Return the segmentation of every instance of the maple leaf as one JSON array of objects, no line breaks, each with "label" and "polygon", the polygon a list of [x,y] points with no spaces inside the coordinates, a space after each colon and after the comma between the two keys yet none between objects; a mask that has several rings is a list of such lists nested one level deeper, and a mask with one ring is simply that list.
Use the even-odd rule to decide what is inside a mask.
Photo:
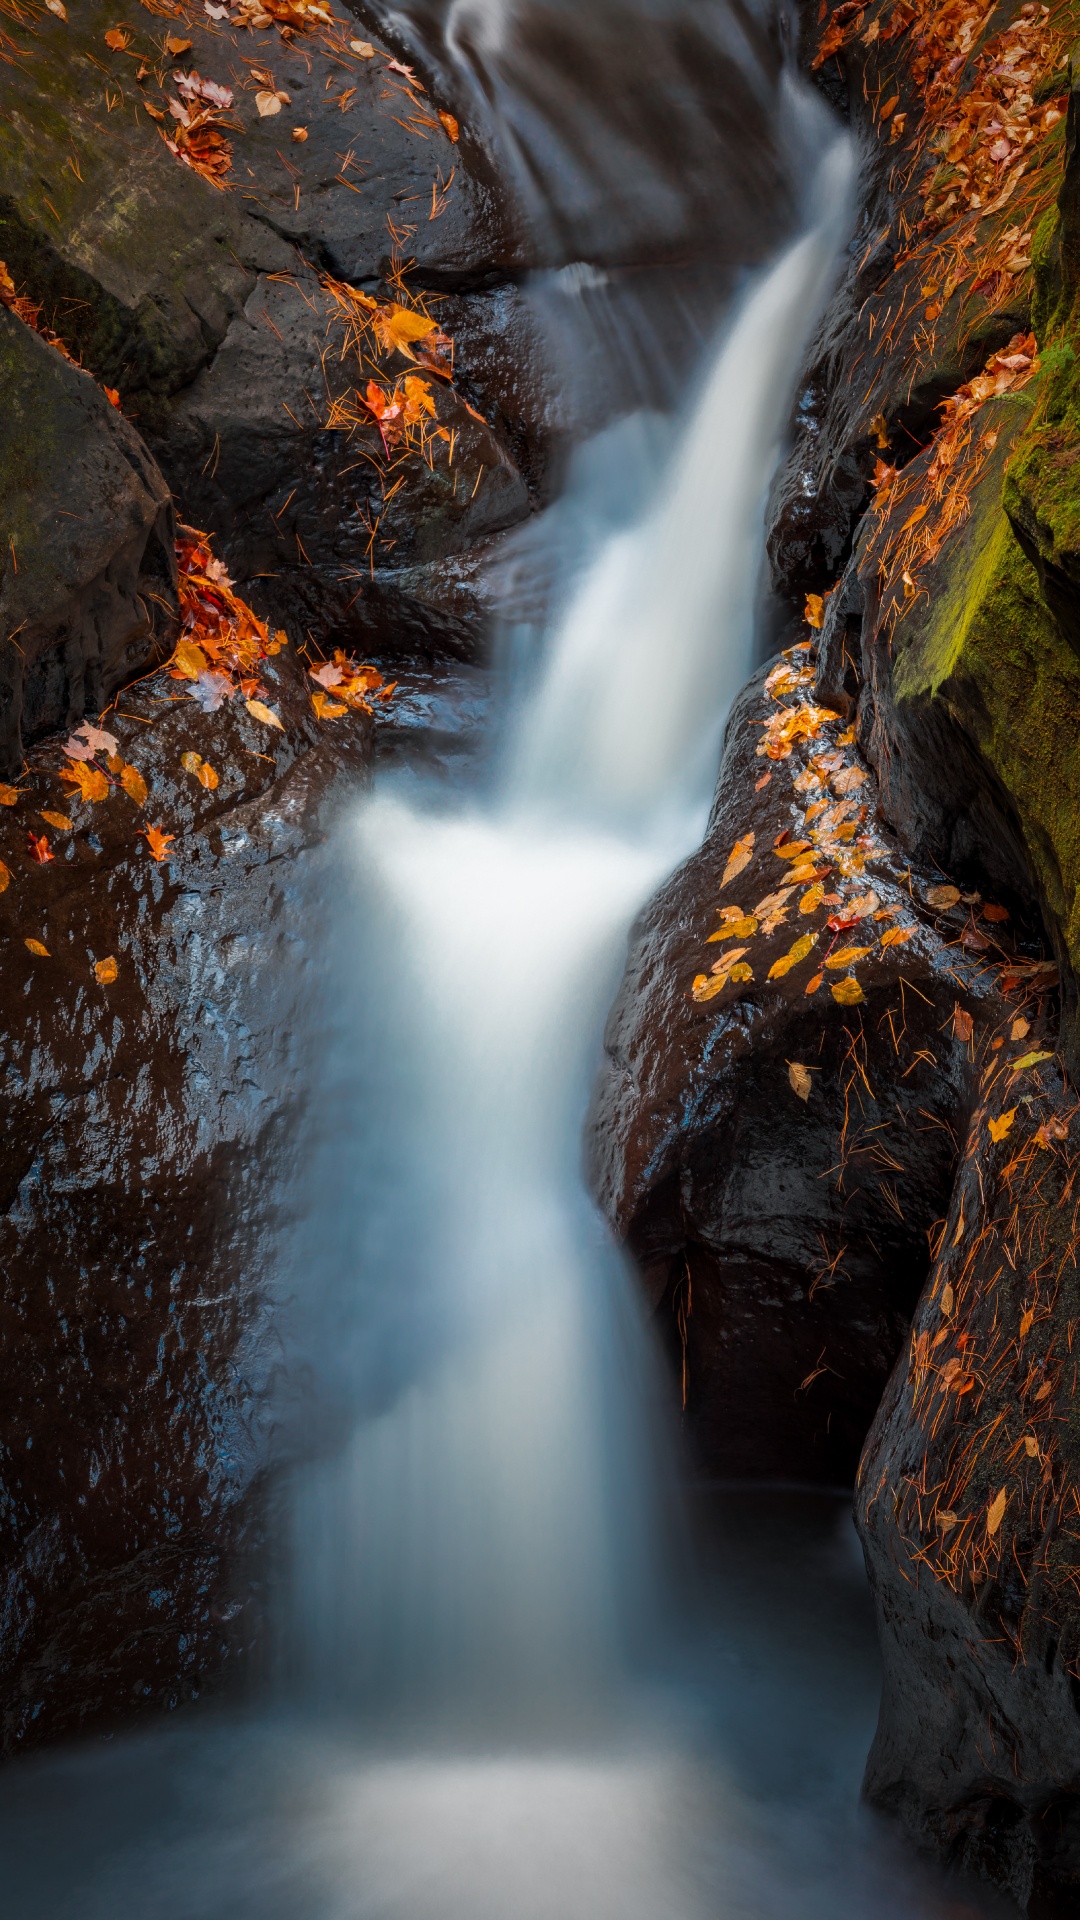
[{"label": "maple leaf", "polygon": [[32,859],[39,864],[45,864],[56,859],[50,848],[48,837],[35,835],[32,830],[28,830],[28,850]]},{"label": "maple leaf", "polygon": [[178,643],[169,664],[172,677],[180,677],[195,680],[207,670],[208,664],[207,656],[201,647],[191,641],[182,639]]},{"label": "maple leaf", "polygon": [[141,830],[141,834],[147,841],[149,849],[156,861],[160,862],[167,857],[167,850],[171,842],[175,839],[175,835],[165,833],[159,828],[154,826]]},{"label": "maple leaf", "polygon": [[118,965],[115,957],[109,956],[98,961],[94,964],[93,971],[97,982],[102,985],[111,984],[118,976]]},{"label": "maple leaf", "polygon": [[70,759],[85,761],[90,759],[99,752],[113,753],[117,751],[118,743],[116,736],[108,731],[84,722],[70,737],[64,746],[64,752]]},{"label": "maple leaf", "polygon": [[79,789],[80,798],[89,803],[100,801],[108,798],[110,789],[106,775],[101,768],[79,758],[59,771],[59,779]]},{"label": "maple leaf", "polygon": [[110,49],[118,52],[125,50],[130,43],[131,34],[118,27],[107,31],[104,36],[105,43]]},{"label": "maple leaf", "polygon": [[203,712],[213,712],[218,710],[233,692],[232,684],[227,676],[217,672],[203,671],[198,674],[193,685],[188,688],[188,696],[196,700]]},{"label": "maple leaf", "polygon": [[1013,1125],[1016,1109],[1014,1108],[1006,1111],[997,1119],[988,1119],[987,1125],[992,1141],[999,1142],[1007,1135]]},{"label": "maple leaf", "polygon": [[396,351],[415,363],[416,357],[411,344],[437,331],[436,322],[410,308],[395,304],[388,307],[378,307],[372,316],[371,325],[384,352]]},{"label": "maple leaf", "polygon": [[721,878],[721,889],[725,888],[749,865],[752,858],[755,839],[754,831],[750,831],[735,842]]},{"label": "maple leaf", "polygon": [[339,685],[344,677],[343,668],[334,662],[325,662],[317,668],[309,668],[310,677],[325,689],[329,690]]}]

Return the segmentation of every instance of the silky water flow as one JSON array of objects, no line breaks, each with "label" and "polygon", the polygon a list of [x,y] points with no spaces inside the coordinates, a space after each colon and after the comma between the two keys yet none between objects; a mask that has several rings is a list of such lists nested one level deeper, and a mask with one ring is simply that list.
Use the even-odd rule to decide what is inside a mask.
[{"label": "silky water flow", "polygon": [[[280,1688],[273,1706],[197,1716],[120,1741],[20,1764],[0,1786],[0,1855],[10,1920],[834,1920],[939,1920],[949,1903],[853,1806],[875,1680],[862,1595],[827,1498],[825,1532],[757,1494],[741,1516],[729,1509],[710,1632],[669,1605],[664,1576],[677,1556],[653,1364],[633,1285],[584,1190],[581,1138],[604,1011],[616,986],[632,915],[703,831],[726,709],[749,672],[765,504],[801,351],[826,295],[848,216],[853,157],[839,141],[819,161],[810,227],[743,298],[646,504],[600,541],[507,724],[499,774],[469,794],[385,781],[341,827],[337,914],[344,959],[295,1293],[320,1459],[295,1475]],[[616,431],[599,466],[631,443]]]}]

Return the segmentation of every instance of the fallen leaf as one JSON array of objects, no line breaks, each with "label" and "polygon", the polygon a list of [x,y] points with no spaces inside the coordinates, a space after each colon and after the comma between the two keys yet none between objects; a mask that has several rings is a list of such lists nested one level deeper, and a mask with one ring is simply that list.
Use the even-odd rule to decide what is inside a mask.
[{"label": "fallen leaf", "polygon": [[848,976],[831,986],[831,992],[834,999],[842,1005],[852,1005],[861,1002],[865,997],[861,985],[854,977]]},{"label": "fallen leaf", "polygon": [[18,789],[8,784],[0,783],[0,804],[10,806],[16,804],[20,796]]},{"label": "fallen leaf", "polygon": [[416,78],[413,69],[407,65],[401,63],[395,57],[387,61],[387,70],[398,73],[404,77],[412,87],[422,92],[426,90]]},{"label": "fallen leaf", "polygon": [[49,11],[50,11],[63,21],[67,20],[67,12],[62,0],[44,0]]},{"label": "fallen leaf", "polygon": [[714,974],[727,973],[736,962],[742,959],[748,949],[744,946],[731,949],[728,953],[721,955],[712,965],[710,972]]},{"label": "fallen leaf", "polygon": [[218,710],[233,693],[232,683],[227,675],[209,671],[198,673],[194,684],[188,688],[188,696],[196,700],[203,712],[213,712]]},{"label": "fallen leaf", "polygon": [[953,1313],[955,1301],[954,1290],[951,1284],[947,1282],[942,1292],[941,1301],[941,1312],[946,1317],[950,1317]]},{"label": "fallen leaf", "polygon": [[208,669],[209,662],[206,655],[199,646],[189,640],[180,640],[168,665],[174,677],[183,677],[194,681]]},{"label": "fallen leaf", "polygon": [[758,931],[758,921],[754,916],[738,915],[726,918],[722,927],[708,937],[707,945],[729,939],[747,939]]},{"label": "fallen leaf", "polygon": [[850,946],[840,949],[827,958],[824,964],[828,970],[838,970],[848,966],[869,954],[873,950],[868,946]]},{"label": "fallen leaf", "polygon": [[934,908],[949,908],[959,903],[961,896],[958,888],[948,885],[934,887],[928,890],[926,897],[927,903]]},{"label": "fallen leaf", "polygon": [[1018,1017],[1013,1020],[1010,1030],[1010,1039],[1016,1043],[1026,1037],[1030,1030],[1030,1022],[1022,1017]]},{"label": "fallen leaf", "polygon": [[439,110],[437,116],[444,128],[450,140],[454,143],[458,143],[460,131],[459,123],[455,116],[447,111]]},{"label": "fallen leaf", "polygon": [[412,362],[416,360],[411,348],[413,342],[422,340],[438,330],[436,322],[410,308],[395,304],[388,307],[377,307],[370,322],[384,352],[397,351]]},{"label": "fallen leaf", "polygon": [[885,930],[881,937],[881,946],[885,948],[904,943],[914,935],[915,928],[910,927],[893,927]]},{"label": "fallen leaf", "polygon": [[10,883],[10,872],[5,863],[0,860],[0,892],[5,891]]},{"label": "fallen leaf", "polygon": [[863,784],[868,778],[867,772],[862,768],[853,765],[843,769],[834,776],[831,783],[834,793],[840,796],[847,796]]},{"label": "fallen leaf", "polygon": [[357,39],[349,41],[349,49],[365,60],[374,59],[375,49],[372,43]]},{"label": "fallen leaf", "polygon": [[324,692],[320,691],[312,694],[312,703],[317,715],[320,720],[332,720],[345,714],[348,710],[345,704],[332,699]]},{"label": "fallen leaf", "polygon": [[110,956],[97,961],[94,965],[93,970],[95,977],[99,984],[106,985],[112,983],[118,976],[118,965],[116,959]]},{"label": "fallen leaf", "polygon": [[107,31],[104,36],[105,44],[115,51],[123,51],[130,44],[131,34],[118,27]]},{"label": "fallen leaf", "polygon": [[1029,1308],[1022,1313],[1021,1317],[1019,1330],[1021,1339],[1025,1338],[1033,1323],[1034,1317],[1034,1313],[1033,1309]]},{"label": "fallen leaf", "polygon": [[175,839],[175,835],[165,834],[159,827],[150,827],[141,831],[155,860],[159,863],[166,858],[169,845]]},{"label": "fallen leaf", "polygon": [[948,1511],[940,1511],[937,1517],[939,1525],[943,1531],[948,1532],[958,1523],[958,1517],[954,1512]]},{"label": "fallen leaf", "polygon": [[1006,1510],[1008,1496],[1005,1488],[1002,1488],[991,1502],[988,1508],[986,1519],[986,1529],[990,1536],[995,1535],[1000,1526]]},{"label": "fallen leaf", "polygon": [[216,789],[219,784],[219,776],[210,763],[204,760],[196,772],[196,776],[200,784],[208,791]]},{"label": "fallen leaf", "polygon": [[174,57],[190,50],[192,43],[190,39],[177,36],[167,36],[165,43],[168,52]]},{"label": "fallen leaf", "polygon": [[43,957],[50,957],[49,951],[43,943],[38,940],[31,938],[25,938],[24,943],[25,947],[33,954]]},{"label": "fallen leaf", "polygon": [[820,629],[823,621],[824,601],[824,596],[817,594],[807,594],[804,609],[804,617],[809,625],[816,630]]},{"label": "fallen leaf", "polygon": [[181,766],[185,771],[196,774],[202,763],[202,756],[194,751],[185,751],[181,756]]},{"label": "fallen leaf", "polygon": [[805,1102],[808,1100],[812,1085],[810,1071],[800,1062],[789,1062],[788,1067],[788,1076],[791,1087],[797,1096]]},{"label": "fallen leaf", "polygon": [[735,842],[723,873],[720,884],[722,889],[727,887],[750,863],[753,853],[755,835],[752,831]]},{"label": "fallen leaf", "polygon": [[1036,1459],[1040,1457],[1038,1444],[1035,1438],[1031,1436],[1024,1436],[1023,1443],[1027,1454],[1029,1458]]},{"label": "fallen leaf", "polygon": [[69,817],[57,811],[42,810],[40,817],[53,827],[63,831],[72,831],[74,823]]},{"label": "fallen leaf", "polygon": [[807,892],[803,894],[798,904],[800,913],[807,914],[814,912],[822,903],[824,896],[824,884],[819,882],[811,886]]},{"label": "fallen leaf", "polygon": [[278,730],[284,731],[283,723],[277,715],[262,701],[255,699],[248,699],[245,703],[248,712],[256,719]]},{"label": "fallen leaf", "polygon": [[1003,906],[992,903],[986,903],[982,910],[982,914],[985,919],[995,923],[1007,922],[1010,918],[1009,911]]},{"label": "fallen leaf", "polygon": [[308,137],[308,131],[306,127],[297,125],[293,127],[291,136],[293,143],[303,143],[307,141]]},{"label": "fallen leaf", "polygon": [[816,993],[822,984],[823,980],[823,974],[820,970],[811,977],[807,984],[804,991],[807,996]]},{"label": "fallen leaf", "polygon": [[51,850],[47,836],[36,836],[31,829],[28,833],[28,849],[31,857],[37,864],[45,864],[56,859]]},{"label": "fallen leaf", "polygon": [[108,780],[103,770],[82,759],[60,770],[59,779],[78,788],[80,798],[89,803],[100,801],[108,798],[110,789]]},{"label": "fallen leaf", "polygon": [[282,102],[276,91],[260,90],[255,94],[255,101],[259,117],[268,117],[280,114]]},{"label": "fallen leaf", "polygon": [[1034,1051],[1026,1054],[1011,1064],[1010,1072],[1015,1075],[1040,1063],[1053,1058],[1052,1051]]},{"label": "fallen leaf", "polygon": [[791,969],[805,958],[816,944],[818,935],[804,934],[798,938],[788,952],[772,964],[767,977],[772,980],[784,977]]},{"label": "fallen leaf", "polygon": [[962,1044],[967,1044],[972,1038],[974,1022],[971,1015],[956,1002],[953,1013],[953,1027],[955,1036]]},{"label": "fallen leaf", "polygon": [[1016,1108],[1005,1111],[998,1119],[989,1119],[987,1123],[991,1139],[996,1143],[1003,1139],[1011,1129],[1015,1116]]},{"label": "fallen leaf", "polygon": [[148,794],[148,786],[142,774],[132,765],[124,764],[120,773],[120,782],[123,789],[137,805],[142,806],[146,801]]},{"label": "fallen leaf", "polygon": [[810,842],[796,839],[779,846],[774,847],[773,851],[776,857],[785,860],[796,860],[810,849]]},{"label": "fallen leaf", "polygon": [[1063,1140],[1068,1137],[1068,1123],[1058,1116],[1053,1116],[1038,1128],[1034,1137],[1036,1145],[1040,1148],[1046,1150],[1054,1140]]},{"label": "fallen leaf", "polygon": [[85,722],[65,741],[64,752],[70,759],[86,761],[99,752],[112,753],[118,749],[118,741],[115,734]]}]

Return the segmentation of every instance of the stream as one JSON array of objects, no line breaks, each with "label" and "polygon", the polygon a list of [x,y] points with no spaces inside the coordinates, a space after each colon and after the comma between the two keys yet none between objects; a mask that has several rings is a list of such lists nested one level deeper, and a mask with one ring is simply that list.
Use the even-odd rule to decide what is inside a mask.
[{"label": "stream", "polygon": [[[283,1492],[273,1658],[252,1700],[194,1708],[158,1727],[20,1761],[0,1776],[0,1852],[9,1920],[717,1920],[952,1920],[1005,1910],[923,1869],[857,1800],[879,1685],[870,1604],[844,1491],[694,1485],[631,1271],[606,1236],[581,1179],[581,1135],[604,1024],[635,912],[702,837],[728,708],[758,657],[765,507],[803,351],[831,288],[852,219],[856,156],[821,106],[789,78],[767,22],[699,0],[527,10],[489,0],[419,5],[400,16],[474,104],[476,123],[512,173],[535,241],[534,303],[578,420],[554,503],[511,541],[500,566],[503,637],[490,700],[448,693],[437,724],[466,711],[472,751],[430,764],[431,701],[404,712],[384,773],[338,822],[334,895],[321,903],[327,1024],[297,1228],[281,1251],[282,1321],[296,1387],[283,1418],[301,1457]],[[789,204],[788,241],[766,262],[738,248],[754,226],[754,152],[740,149],[740,114],[752,100],[778,124],[760,169]],[[589,110],[602,71],[628,77],[608,111]],[[718,91],[708,45],[740,84]],[[651,112],[619,111],[638,87]]]}]

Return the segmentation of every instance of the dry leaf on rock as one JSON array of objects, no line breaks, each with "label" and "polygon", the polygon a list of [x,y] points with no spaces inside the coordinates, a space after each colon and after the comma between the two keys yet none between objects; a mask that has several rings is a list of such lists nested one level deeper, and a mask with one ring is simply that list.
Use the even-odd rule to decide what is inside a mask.
[{"label": "dry leaf on rock", "polygon": [[124,51],[130,43],[131,35],[121,28],[117,27],[107,31],[104,36],[105,43],[112,51]]},{"label": "dry leaf on rock", "polygon": [[255,96],[255,101],[259,117],[270,117],[280,113],[283,102],[288,103],[288,95],[283,96],[276,91],[264,90],[258,90]]},{"label": "dry leaf on rock", "polygon": [[89,803],[93,803],[107,799],[110,791],[108,779],[102,769],[83,760],[78,760],[60,770],[60,779],[77,788],[81,799]]},{"label": "dry leaf on rock", "polygon": [[818,881],[802,896],[798,903],[800,913],[807,914],[814,912],[822,903],[824,896],[824,884]]},{"label": "dry leaf on rock", "polygon": [[1030,1022],[1019,1015],[1012,1023],[1010,1030],[1010,1038],[1014,1043],[1026,1037],[1030,1030]]},{"label": "dry leaf on rock", "polygon": [[278,730],[284,731],[283,723],[275,712],[261,700],[249,699],[245,703],[248,712],[257,720]]},{"label": "dry leaf on rock", "polygon": [[753,830],[735,842],[721,878],[721,888],[726,888],[749,865],[752,858],[755,839]]},{"label": "dry leaf on rock", "polygon": [[822,984],[823,980],[823,974],[820,970],[811,977],[807,983],[804,991],[807,996],[811,995],[817,992]]},{"label": "dry leaf on rock", "polygon": [[1049,1149],[1051,1142],[1065,1140],[1068,1136],[1068,1123],[1059,1116],[1052,1116],[1038,1128],[1034,1137],[1036,1145],[1040,1148],[1045,1150]]},{"label": "dry leaf on rock", "polygon": [[871,952],[871,948],[867,946],[850,946],[840,949],[825,960],[825,967],[830,970],[839,970],[854,963]]},{"label": "dry leaf on rock", "polygon": [[957,1003],[954,1005],[953,1020],[954,1035],[961,1042],[965,1044],[971,1040],[973,1032],[974,1023],[971,1015]]},{"label": "dry leaf on rock", "polygon": [[50,825],[59,830],[66,831],[72,831],[74,823],[69,817],[56,811],[42,809],[40,817]]},{"label": "dry leaf on rock", "polygon": [[804,934],[797,939],[787,953],[776,961],[769,970],[768,979],[772,980],[782,978],[796,965],[808,955],[817,942],[817,935]]},{"label": "dry leaf on rock", "polygon": [[69,759],[83,761],[89,760],[99,752],[115,753],[119,745],[116,736],[109,731],[85,722],[65,741],[64,751]]},{"label": "dry leaf on rock", "polygon": [[1001,1141],[1008,1133],[1013,1125],[1016,1109],[1005,1110],[998,1119],[989,1119],[987,1123],[991,1138],[995,1143]]},{"label": "dry leaf on rock", "polygon": [[725,914],[725,922],[719,929],[708,937],[707,944],[733,939],[746,939],[752,937],[758,930],[757,917],[738,914],[729,917]]},{"label": "dry leaf on rock", "polygon": [[190,39],[177,36],[167,36],[165,44],[169,54],[175,57],[191,49],[192,43]]},{"label": "dry leaf on rock", "polygon": [[169,845],[175,839],[175,835],[164,833],[159,827],[151,827],[140,831],[147,841],[149,849],[155,861],[160,862],[166,858]]},{"label": "dry leaf on rock", "polygon": [[812,1085],[810,1072],[805,1065],[799,1062],[788,1062],[788,1078],[792,1089],[798,1097],[804,1101],[808,1100]]},{"label": "dry leaf on rock", "polygon": [[148,786],[142,774],[131,764],[123,764],[120,773],[120,782],[123,789],[134,802],[140,806],[144,804],[148,796]]},{"label": "dry leaf on rock", "polygon": [[892,927],[885,930],[881,937],[881,944],[883,949],[904,943],[913,937],[915,929],[910,927]]},{"label": "dry leaf on rock", "polygon": [[375,49],[372,43],[363,40],[355,39],[348,42],[350,50],[365,60],[374,59]]},{"label": "dry leaf on rock", "polygon": [[1002,1488],[990,1503],[988,1509],[986,1519],[986,1532],[991,1536],[995,1535],[999,1528],[1005,1513],[1008,1498],[1006,1489]]},{"label": "dry leaf on rock", "polygon": [[12,786],[5,783],[0,783],[0,805],[11,806],[16,804],[20,796],[19,790]]},{"label": "dry leaf on rock", "polygon": [[0,860],[0,892],[5,891],[10,883],[10,871],[4,862]]},{"label": "dry leaf on rock", "polygon": [[43,957],[50,957],[48,948],[39,940],[32,938],[25,938],[24,943],[25,947],[33,954]]},{"label": "dry leaf on rock", "polygon": [[994,923],[1000,923],[1007,922],[1010,918],[1009,911],[1003,906],[993,903],[986,903],[981,911],[984,918]]},{"label": "dry leaf on rock", "polygon": [[95,977],[99,984],[106,985],[112,983],[117,978],[118,966],[116,959],[110,956],[97,961],[94,965],[93,970]]},{"label": "dry leaf on rock", "polygon": [[438,110],[438,118],[451,141],[457,144],[460,133],[459,123],[455,116],[447,111]]},{"label": "dry leaf on rock", "polygon": [[959,903],[961,897],[959,889],[950,885],[934,886],[927,891],[926,898],[928,905],[934,908],[944,909],[954,906]]},{"label": "dry leaf on rock", "polygon": [[345,714],[348,710],[345,704],[331,699],[326,693],[320,691],[312,694],[312,703],[319,720],[332,720]]}]

